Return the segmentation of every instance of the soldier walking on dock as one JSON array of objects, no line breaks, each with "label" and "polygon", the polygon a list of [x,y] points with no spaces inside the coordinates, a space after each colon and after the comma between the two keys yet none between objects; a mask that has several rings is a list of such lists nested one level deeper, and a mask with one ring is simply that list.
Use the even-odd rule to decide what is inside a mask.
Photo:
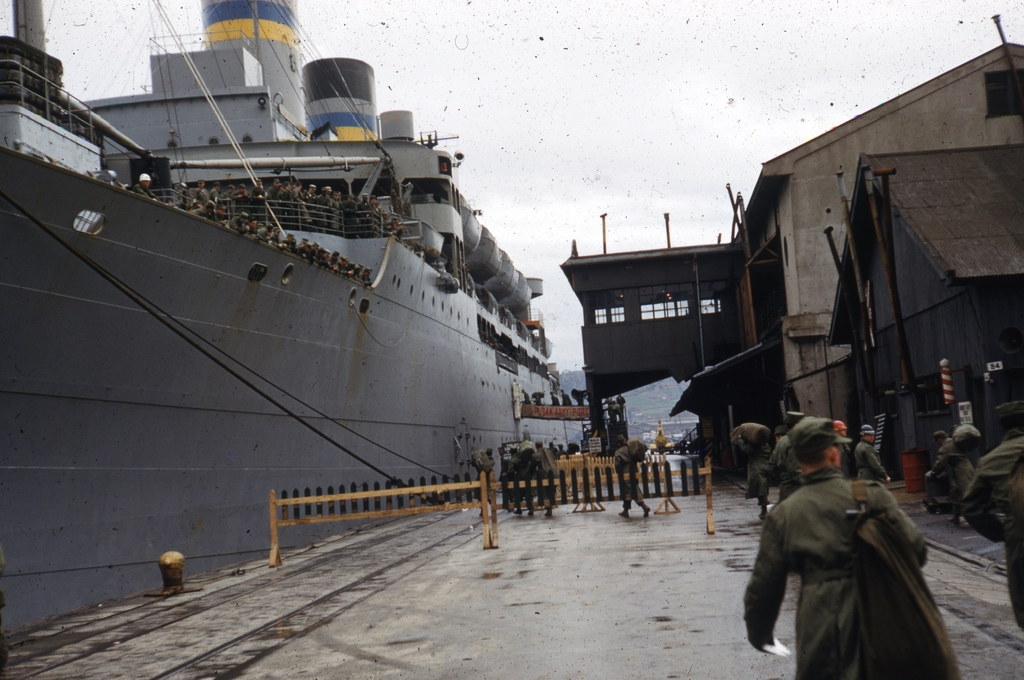
[{"label": "soldier walking on dock", "polygon": [[538,479],[543,479],[547,485],[538,482],[538,492],[543,497],[546,517],[551,517],[554,503],[555,493],[554,481],[558,476],[557,459],[557,453],[554,442],[549,442],[549,448],[537,448],[540,456],[540,462]]},{"label": "soldier walking on dock", "polygon": [[526,489],[520,488],[519,483],[528,483],[532,461],[535,451],[534,445],[527,439],[515,448],[509,461],[510,465],[510,480],[513,484],[513,497],[515,505],[513,514],[522,515],[521,503],[526,497],[529,507],[528,514],[533,515],[532,498],[527,498]]},{"label": "soldier walking on dock", "polygon": [[[857,591],[853,573],[854,522],[849,513],[857,510],[851,482],[844,479],[838,467],[841,454],[837,445],[851,441],[836,434],[832,422],[823,418],[807,418],[793,428],[789,435],[793,452],[802,470],[801,486],[784,502],[778,505],[767,515],[755,564],[744,598],[748,639],[755,648],[764,650],[774,643],[774,628],[785,593],[788,573],[801,575],[800,597],[796,614],[797,680],[825,678],[850,680],[861,679],[861,644],[858,623]],[[926,551],[923,535],[901,509],[887,489],[875,482],[866,482],[869,509],[880,513],[909,544],[919,563],[924,563]]]},{"label": "soldier walking on dock", "polygon": [[787,428],[787,434],[778,441],[770,458],[770,466],[780,478],[780,486],[779,503],[783,501],[799,487],[801,471],[798,463],[791,450],[790,438],[788,433],[804,418],[804,414],[799,412],[787,412],[784,421]]},{"label": "soldier walking on dock", "polygon": [[632,499],[644,510],[644,517],[648,517],[651,509],[645,503],[636,478],[637,474],[637,464],[643,462],[645,458],[647,447],[641,440],[633,438],[627,441],[623,435],[618,435],[616,441],[619,446],[614,455],[615,468],[620,480],[620,496],[623,502],[623,511],[618,515],[628,518]]},{"label": "soldier walking on dock", "polygon": [[[991,541],[1005,541],[1008,586],[1010,599],[1018,626],[1024,629],[1024,506],[1024,466],[1021,462],[1024,457],[1024,400],[1001,404],[997,410],[1004,433],[1002,443],[980,459],[978,468],[962,503],[964,517],[974,529]],[[996,512],[1006,513],[1002,521]]]},{"label": "soldier walking on dock", "polygon": [[768,443],[772,432],[765,426],[755,423],[745,423],[736,427],[730,434],[731,442],[747,456],[747,488],[745,498],[750,499],[757,499],[761,509],[759,518],[763,520],[767,513],[769,485],[771,447]]},{"label": "soldier walking on dock", "polygon": [[964,424],[959,426],[954,430],[952,438],[947,438],[940,448],[938,460],[932,470],[927,473],[928,478],[947,473],[950,486],[949,499],[953,506],[953,517],[950,522],[959,527],[961,514],[961,501],[974,476],[974,469],[966,454],[977,447],[981,440],[981,433],[973,426]]},{"label": "soldier walking on dock", "polygon": [[857,478],[863,480],[871,480],[886,483],[892,481],[881,464],[878,454],[873,445],[875,438],[875,432],[870,425],[863,425],[860,432],[861,438],[854,451],[854,456],[857,469]]}]

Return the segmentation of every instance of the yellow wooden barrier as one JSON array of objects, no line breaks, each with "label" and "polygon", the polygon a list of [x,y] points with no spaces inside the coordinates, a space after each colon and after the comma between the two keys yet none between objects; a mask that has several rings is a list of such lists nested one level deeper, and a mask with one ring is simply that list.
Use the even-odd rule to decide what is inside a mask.
[{"label": "yellow wooden barrier", "polygon": [[[270,525],[271,543],[268,567],[281,566],[282,562],[279,545],[278,531],[280,527],[422,514],[426,513],[479,508],[483,522],[483,539],[484,549],[498,548],[497,514],[494,501],[495,497],[490,473],[481,473],[478,481],[462,482],[301,497],[277,499],[275,490],[269,491]],[[289,517],[289,507],[302,505],[317,505],[339,503],[339,508],[346,508],[349,501],[355,502],[368,499],[374,500],[372,507],[383,508],[332,514],[318,514],[299,518]],[[441,503],[430,504],[425,501],[428,495],[447,494],[452,491],[479,491],[480,501],[450,503],[446,500]],[[408,496],[408,507],[399,508],[396,500]]]}]

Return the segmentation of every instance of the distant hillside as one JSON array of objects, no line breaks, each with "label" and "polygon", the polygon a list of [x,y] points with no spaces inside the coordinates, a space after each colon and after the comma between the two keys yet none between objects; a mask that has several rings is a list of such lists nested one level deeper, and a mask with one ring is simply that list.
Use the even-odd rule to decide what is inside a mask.
[{"label": "distant hillside", "polygon": [[[653,442],[653,435],[648,434],[656,431],[658,420],[661,419],[664,430],[671,440],[675,435],[689,431],[696,423],[696,416],[685,412],[671,419],[667,416],[689,383],[677,383],[671,378],[659,382],[624,394],[626,401],[626,410],[632,436],[638,436]],[[585,377],[583,371],[562,371],[560,375],[561,386],[568,394],[573,389],[585,390]]]}]

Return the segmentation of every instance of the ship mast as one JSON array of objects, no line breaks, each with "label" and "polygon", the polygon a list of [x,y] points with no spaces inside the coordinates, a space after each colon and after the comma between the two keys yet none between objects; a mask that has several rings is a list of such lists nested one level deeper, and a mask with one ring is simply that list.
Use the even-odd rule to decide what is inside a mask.
[{"label": "ship mast", "polygon": [[45,24],[42,0],[13,0],[14,37],[41,51],[45,51]]}]

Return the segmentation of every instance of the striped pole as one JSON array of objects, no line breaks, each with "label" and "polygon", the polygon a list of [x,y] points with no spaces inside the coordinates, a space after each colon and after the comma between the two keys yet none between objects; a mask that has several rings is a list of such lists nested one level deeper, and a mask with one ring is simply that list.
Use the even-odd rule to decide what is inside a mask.
[{"label": "striped pole", "polygon": [[948,359],[943,359],[940,363],[941,371],[940,369],[944,401],[945,404],[952,404],[955,400],[952,378],[952,374],[950,368],[950,363]]}]

